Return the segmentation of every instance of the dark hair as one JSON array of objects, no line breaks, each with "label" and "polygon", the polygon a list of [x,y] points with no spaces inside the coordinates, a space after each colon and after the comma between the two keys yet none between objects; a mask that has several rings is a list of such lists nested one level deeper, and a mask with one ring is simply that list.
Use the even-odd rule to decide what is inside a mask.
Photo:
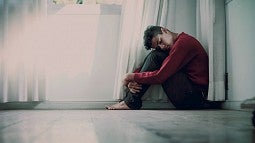
[{"label": "dark hair", "polygon": [[161,28],[163,27],[157,26],[148,26],[144,32],[144,38],[143,36],[145,49],[150,50],[152,46],[152,41],[153,37],[157,36],[158,34],[162,34]]}]

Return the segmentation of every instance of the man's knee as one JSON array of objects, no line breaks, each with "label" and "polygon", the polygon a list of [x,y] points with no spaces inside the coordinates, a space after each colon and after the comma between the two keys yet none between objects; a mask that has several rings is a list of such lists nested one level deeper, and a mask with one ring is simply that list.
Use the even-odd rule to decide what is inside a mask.
[{"label": "man's knee", "polygon": [[164,51],[156,50],[154,50],[150,52],[147,58],[151,60],[159,62],[163,62],[163,61],[168,55],[168,53]]},{"label": "man's knee", "polygon": [[142,68],[141,71],[151,71],[159,69],[161,67],[162,63],[167,56],[168,54],[164,52],[155,50],[154,50],[150,52],[147,56],[145,60]]}]

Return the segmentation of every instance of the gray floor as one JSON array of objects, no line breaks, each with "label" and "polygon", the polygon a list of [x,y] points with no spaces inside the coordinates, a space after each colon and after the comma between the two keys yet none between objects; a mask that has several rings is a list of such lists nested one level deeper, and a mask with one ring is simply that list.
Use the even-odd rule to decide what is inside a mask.
[{"label": "gray floor", "polygon": [[238,111],[222,110],[154,110],[122,111],[92,110],[4,110],[0,112],[0,143],[162,143],[245,143],[255,143],[255,130],[251,123],[251,112]]}]

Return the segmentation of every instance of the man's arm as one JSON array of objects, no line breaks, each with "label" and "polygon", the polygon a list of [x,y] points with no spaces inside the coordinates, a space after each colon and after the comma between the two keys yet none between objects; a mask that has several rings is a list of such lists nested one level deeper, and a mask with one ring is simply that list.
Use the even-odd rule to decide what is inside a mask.
[{"label": "man's arm", "polygon": [[160,69],[155,71],[147,72],[135,73],[127,77],[127,80],[131,80],[135,81],[139,83],[150,84],[159,84],[164,82],[164,81],[175,73],[188,63],[192,58],[194,58],[197,53],[196,52],[191,46],[188,46],[184,44],[176,44],[172,49],[169,55],[164,61]]}]

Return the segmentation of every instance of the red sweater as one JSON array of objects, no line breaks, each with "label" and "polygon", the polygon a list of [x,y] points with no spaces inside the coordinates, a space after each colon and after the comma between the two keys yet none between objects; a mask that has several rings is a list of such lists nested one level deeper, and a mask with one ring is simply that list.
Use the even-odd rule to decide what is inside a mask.
[{"label": "red sweater", "polygon": [[197,40],[193,37],[187,34],[182,32],[177,38],[172,47],[169,53],[169,56],[164,60],[160,69],[150,72],[145,72],[135,73],[134,78],[135,81],[139,83],[150,84],[160,84],[162,83],[174,74],[180,70],[182,70],[186,72],[188,76],[189,79],[195,83],[201,85],[208,85],[209,79],[209,78],[208,55],[198,40]]}]

